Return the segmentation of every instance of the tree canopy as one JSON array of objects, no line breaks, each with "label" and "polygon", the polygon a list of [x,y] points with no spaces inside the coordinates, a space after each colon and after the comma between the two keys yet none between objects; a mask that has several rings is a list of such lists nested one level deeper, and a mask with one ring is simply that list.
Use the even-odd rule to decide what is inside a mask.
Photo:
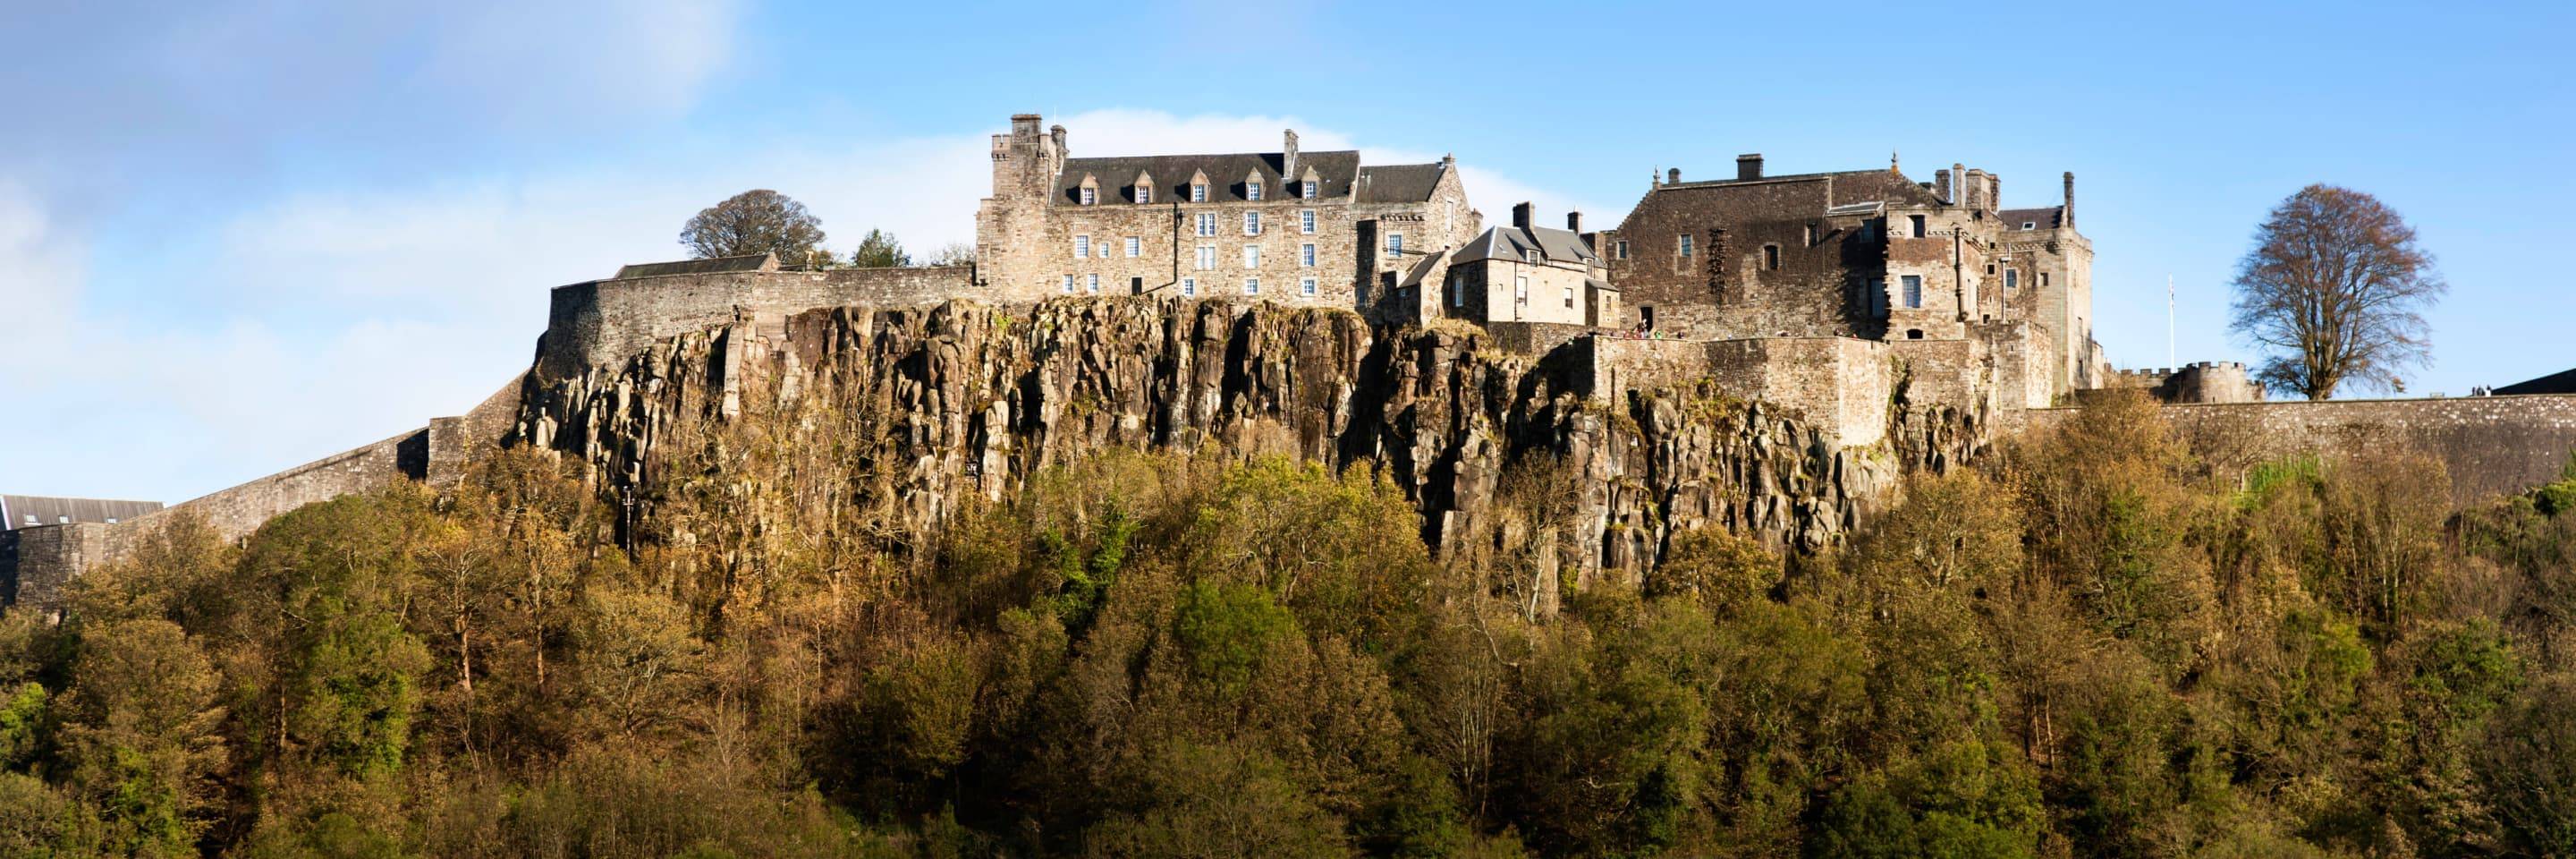
[{"label": "tree canopy", "polygon": [[2306,187],[2275,207],[2256,233],[2254,247],[2238,265],[2232,329],[2269,353],[2256,374],[2266,384],[2313,399],[2326,399],[2347,384],[2367,389],[2403,391],[2405,372],[2429,363],[2429,329],[2420,313],[2447,290],[2432,257],[2398,213],[2368,193],[2323,184]]},{"label": "tree canopy", "polygon": [[678,239],[696,259],[768,253],[777,253],[781,264],[801,266],[814,263],[818,254],[828,257],[828,252],[819,249],[826,237],[819,220],[807,212],[803,204],[773,190],[757,189],[741,193],[699,212],[687,221]]}]

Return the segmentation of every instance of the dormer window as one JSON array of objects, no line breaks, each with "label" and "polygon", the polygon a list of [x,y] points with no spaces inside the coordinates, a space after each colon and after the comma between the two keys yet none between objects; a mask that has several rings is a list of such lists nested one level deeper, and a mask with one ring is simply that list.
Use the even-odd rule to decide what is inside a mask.
[{"label": "dormer window", "polygon": [[1097,188],[1086,186],[1079,189],[1079,200],[1081,205],[1087,206],[1096,205]]},{"label": "dormer window", "polygon": [[1135,202],[1139,204],[1150,204],[1153,200],[1152,186],[1145,184],[1140,184],[1134,187]]},{"label": "dormer window", "polygon": [[1312,199],[1318,196],[1318,183],[1311,179],[1301,181],[1300,190],[1301,197],[1308,199]]},{"label": "dormer window", "polygon": [[1257,175],[1247,178],[1244,185],[1245,191],[1245,200],[1250,201],[1258,201],[1262,200],[1263,183]]},{"label": "dormer window", "polygon": [[1190,201],[1196,203],[1202,203],[1207,201],[1207,185],[1203,181],[1190,185]]},{"label": "dormer window", "polygon": [[1536,263],[1540,262],[1540,251],[1533,249],[1526,249],[1524,252],[1524,261],[1531,263]]}]

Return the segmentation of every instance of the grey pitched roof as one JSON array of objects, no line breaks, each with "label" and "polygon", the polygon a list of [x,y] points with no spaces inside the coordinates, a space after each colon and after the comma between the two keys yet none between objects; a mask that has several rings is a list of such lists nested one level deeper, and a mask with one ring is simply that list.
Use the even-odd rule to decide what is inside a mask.
[{"label": "grey pitched roof", "polygon": [[1444,171],[1443,163],[1373,166],[1361,168],[1357,202],[1368,203],[1397,202],[1421,202],[1429,199],[1436,189]]},{"label": "grey pitched roof", "polygon": [[1428,276],[1445,258],[1443,254],[1437,253],[1425,254],[1414,264],[1399,284],[1408,288],[1420,285]]},{"label": "grey pitched roof", "polygon": [[2054,229],[2061,225],[2062,208],[2057,207],[2005,209],[1998,212],[1998,218],[2006,231],[2018,231],[2024,222],[2035,223],[2035,229],[2042,230]]},{"label": "grey pitched roof", "polygon": [[[1096,181],[1101,205],[1134,203],[1131,185],[1140,174],[1151,174],[1157,204],[1187,201],[1187,187],[1194,174],[1204,173],[1210,185],[1210,202],[1233,202],[1246,200],[1245,178],[1256,171],[1263,178],[1263,201],[1293,199],[1280,180],[1285,157],[1281,152],[1082,158],[1069,158],[1057,178],[1053,202],[1059,205],[1080,205],[1079,190],[1086,175]],[[1356,150],[1300,152],[1296,170],[1300,179],[1311,167],[1317,175],[1319,200],[1350,197],[1361,169]]]},{"label": "grey pitched roof", "polygon": [[755,254],[642,264],[632,264],[621,267],[613,279],[622,279],[671,275],[758,271],[775,271],[779,264],[772,253]]},{"label": "grey pitched roof", "polygon": [[1599,258],[1578,234],[1565,230],[1542,227],[1528,228],[1504,226],[1491,228],[1463,246],[1451,258],[1452,264],[1491,259],[1525,260],[1527,251],[1539,250],[1542,260],[1586,265],[1597,264]]},{"label": "grey pitched roof", "polygon": [[121,521],[161,510],[162,502],[9,495],[0,495],[0,530],[10,530],[37,525],[54,525],[65,521],[74,522],[103,523],[112,520]]}]

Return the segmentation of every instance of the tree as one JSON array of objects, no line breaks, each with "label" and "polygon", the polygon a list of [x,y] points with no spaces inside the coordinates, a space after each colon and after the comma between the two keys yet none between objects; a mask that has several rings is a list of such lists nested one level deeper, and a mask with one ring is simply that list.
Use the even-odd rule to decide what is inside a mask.
[{"label": "tree", "polygon": [[773,190],[755,189],[735,196],[701,211],[685,224],[679,240],[697,259],[767,253],[776,253],[783,264],[804,265],[813,257],[826,237],[818,219],[809,214],[802,204]]},{"label": "tree", "polygon": [[912,265],[912,259],[892,235],[881,230],[871,229],[853,253],[850,262],[853,267],[864,268],[880,268],[903,267]]},{"label": "tree", "polygon": [[976,262],[977,252],[974,245],[961,242],[952,242],[943,246],[928,259],[927,266],[957,266],[970,265]]},{"label": "tree", "polygon": [[2316,400],[2328,399],[2346,381],[2374,390],[2403,391],[2402,371],[2429,362],[2429,329],[2419,313],[2447,289],[2413,231],[2395,211],[2367,193],[2326,185],[2310,185],[2277,206],[2257,232],[2255,246],[2239,264],[2232,329],[2273,354],[2257,372],[2262,381]]}]

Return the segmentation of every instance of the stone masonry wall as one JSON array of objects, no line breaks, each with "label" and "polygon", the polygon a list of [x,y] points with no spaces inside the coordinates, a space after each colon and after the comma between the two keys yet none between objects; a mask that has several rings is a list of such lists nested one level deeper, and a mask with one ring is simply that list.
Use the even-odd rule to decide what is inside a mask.
[{"label": "stone masonry wall", "polygon": [[60,605],[64,587],[81,571],[108,558],[113,526],[100,523],[74,523],[38,526],[0,533],[0,569],[12,572],[2,584],[8,604]]},{"label": "stone masonry wall", "polygon": [[974,279],[973,267],[932,267],[926,268],[846,269],[817,272],[749,272],[676,275],[579,283],[554,289],[548,329],[539,346],[538,370],[556,376],[578,373],[581,368],[620,360],[662,339],[732,321],[738,308],[748,308],[756,323],[776,325],[791,314],[811,308],[855,305],[920,306],[971,293]]}]

